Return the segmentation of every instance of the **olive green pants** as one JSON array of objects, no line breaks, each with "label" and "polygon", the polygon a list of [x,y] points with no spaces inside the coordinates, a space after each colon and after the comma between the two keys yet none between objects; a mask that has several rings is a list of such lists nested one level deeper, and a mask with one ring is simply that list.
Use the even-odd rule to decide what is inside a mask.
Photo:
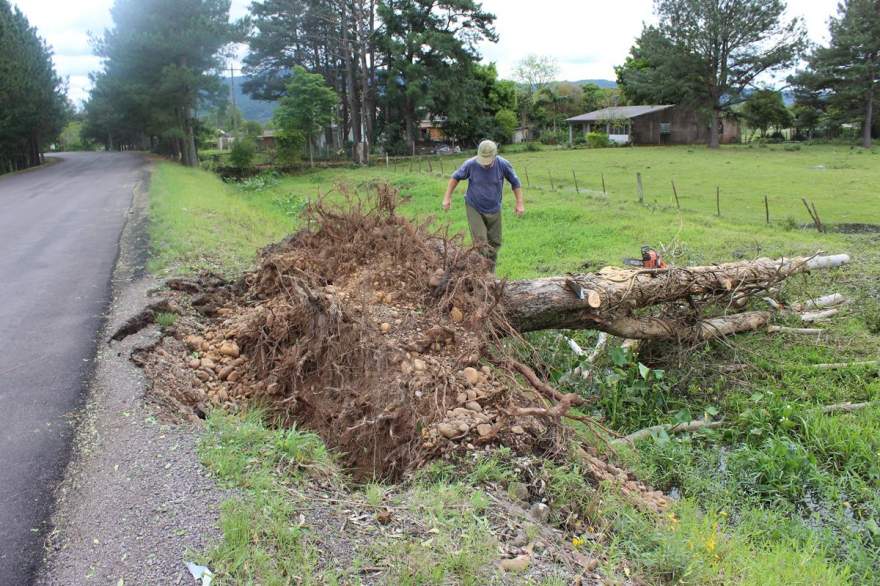
[{"label": "olive green pants", "polygon": [[502,216],[501,212],[488,214],[482,213],[469,205],[466,205],[467,220],[474,245],[479,249],[483,255],[490,259],[493,265],[493,271],[497,258],[498,252],[502,243]]}]

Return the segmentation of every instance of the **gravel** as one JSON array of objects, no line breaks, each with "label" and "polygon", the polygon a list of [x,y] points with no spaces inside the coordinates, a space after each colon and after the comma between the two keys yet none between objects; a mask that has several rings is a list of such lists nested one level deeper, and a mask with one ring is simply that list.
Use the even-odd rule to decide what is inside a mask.
[{"label": "gravel", "polygon": [[109,584],[177,584],[191,581],[184,564],[219,538],[219,503],[230,495],[216,486],[196,455],[198,427],[164,424],[157,409],[144,401],[147,380],[128,357],[135,348],[154,343],[160,334],[154,325],[114,343],[109,340],[118,327],[156,299],[149,293],[159,284],[143,272],[146,255],[146,192],[138,192],[121,243],[121,251],[114,275],[114,300],[99,345],[96,368],[75,443],[74,455],[56,495],[56,509],[43,566],[35,584],[46,585]]}]

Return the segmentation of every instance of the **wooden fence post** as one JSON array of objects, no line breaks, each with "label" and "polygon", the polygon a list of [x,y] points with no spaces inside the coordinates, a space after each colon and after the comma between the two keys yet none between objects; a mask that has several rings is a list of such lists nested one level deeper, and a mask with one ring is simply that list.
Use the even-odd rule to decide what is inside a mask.
[{"label": "wooden fence post", "polygon": [[551,189],[553,191],[555,191],[555,185],[552,174],[552,171],[548,171],[549,179],[550,179]]},{"label": "wooden fence post", "polygon": [[769,225],[770,223],[769,207],[768,196],[766,195],[764,196],[765,218],[766,224]]},{"label": "wooden fence post", "polygon": [[677,209],[681,210],[680,209],[680,204],[678,196],[676,187],[674,181],[674,180],[671,181],[672,185],[672,188],[675,201]]},{"label": "wooden fence post", "polygon": [[601,176],[602,184],[603,194],[607,196],[606,186],[604,177],[604,173],[602,173]]},{"label": "wooden fence post", "polygon": [[527,185],[528,188],[530,188],[530,182],[527,167],[524,168],[524,169]]},{"label": "wooden fence post", "polygon": [[720,186],[716,186],[716,214],[719,218],[721,216],[720,209]]},{"label": "wooden fence post", "polygon": [[576,189],[576,193],[580,194],[579,193],[579,188],[578,183],[576,177],[575,171],[572,168],[572,173],[574,184]]},{"label": "wooden fence post", "polygon": [[433,173],[433,169],[430,157],[427,161],[428,168],[428,172],[431,173]]},{"label": "wooden fence post", "polygon": [[644,203],[644,193],[641,174],[637,172],[637,192],[638,190],[639,203]]},{"label": "wooden fence post", "polygon": [[442,156],[439,160],[441,175],[445,176],[444,166],[443,165],[443,161]]}]

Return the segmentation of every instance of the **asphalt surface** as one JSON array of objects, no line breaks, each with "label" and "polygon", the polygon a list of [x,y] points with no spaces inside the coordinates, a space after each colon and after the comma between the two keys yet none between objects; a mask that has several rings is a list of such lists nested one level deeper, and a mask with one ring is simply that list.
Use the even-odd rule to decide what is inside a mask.
[{"label": "asphalt surface", "polygon": [[70,451],[76,412],[81,405],[93,369],[97,336],[110,300],[110,281],[135,186],[145,178],[144,159],[136,153],[74,153],[55,155],[61,162],[18,175],[0,176],[0,439],[0,585],[23,585],[31,582],[42,558],[44,539],[53,504],[53,490],[63,475]]}]

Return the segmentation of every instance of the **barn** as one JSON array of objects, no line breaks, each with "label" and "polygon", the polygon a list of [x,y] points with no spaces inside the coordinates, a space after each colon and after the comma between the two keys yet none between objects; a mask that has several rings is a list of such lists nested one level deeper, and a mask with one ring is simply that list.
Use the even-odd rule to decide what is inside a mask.
[{"label": "barn", "polygon": [[[651,145],[693,144],[708,143],[710,126],[692,109],[674,105],[644,105],[635,106],[609,107],[567,119],[569,130],[569,143],[573,144],[577,135],[592,132],[604,132],[613,141],[619,144]],[[730,117],[724,117],[721,122],[722,127],[720,135],[722,143],[740,143],[740,131],[737,119]]]}]

